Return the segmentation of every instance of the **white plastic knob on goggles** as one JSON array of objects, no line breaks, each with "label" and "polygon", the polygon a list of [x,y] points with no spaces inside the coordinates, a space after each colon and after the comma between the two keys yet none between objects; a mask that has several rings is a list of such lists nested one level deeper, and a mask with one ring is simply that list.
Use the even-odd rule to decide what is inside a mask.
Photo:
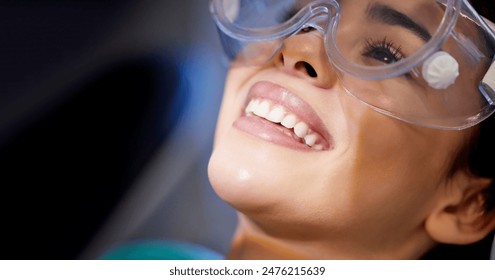
[{"label": "white plastic knob on goggles", "polygon": [[495,110],[495,33],[466,0],[312,0],[210,0],[210,9],[219,30],[221,41],[226,53],[235,65],[261,65],[269,62],[281,49],[288,38],[302,34],[309,29],[322,34],[328,59],[334,65],[341,84],[346,91],[379,112],[412,124],[441,129],[462,129],[473,126],[490,116]]}]

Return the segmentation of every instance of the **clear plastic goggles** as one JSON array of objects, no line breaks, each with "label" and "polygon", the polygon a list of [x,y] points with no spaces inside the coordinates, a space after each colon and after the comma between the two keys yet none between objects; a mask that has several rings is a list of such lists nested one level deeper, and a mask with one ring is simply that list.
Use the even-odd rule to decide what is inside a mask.
[{"label": "clear plastic goggles", "polygon": [[210,8],[217,25],[226,54],[238,65],[262,65],[270,61],[283,46],[286,39],[308,31],[321,33],[329,60],[334,65],[342,87],[349,93],[379,112],[413,124],[440,129],[462,129],[475,125],[489,116],[495,111],[495,65],[494,60],[495,34],[466,0],[416,0],[412,1],[398,0],[312,0],[211,0]]}]

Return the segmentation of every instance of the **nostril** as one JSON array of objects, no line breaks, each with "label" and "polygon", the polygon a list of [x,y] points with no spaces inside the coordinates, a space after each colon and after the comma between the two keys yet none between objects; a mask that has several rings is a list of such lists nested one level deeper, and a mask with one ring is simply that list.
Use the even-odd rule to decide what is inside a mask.
[{"label": "nostril", "polygon": [[310,77],[315,78],[317,77],[317,73],[315,69],[308,63],[303,61],[299,61],[301,62],[297,62],[295,66],[297,70],[298,69],[301,70],[305,70],[305,71]]}]

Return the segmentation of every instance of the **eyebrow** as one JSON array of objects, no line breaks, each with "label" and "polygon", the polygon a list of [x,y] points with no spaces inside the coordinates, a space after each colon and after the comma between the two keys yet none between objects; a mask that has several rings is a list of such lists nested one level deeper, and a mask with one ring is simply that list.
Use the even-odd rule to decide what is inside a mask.
[{"label": "eyebrow", "polygon": [[427,30],[426,28],[412,20],[411,18],[389,6],[382,4],[375,3],[370,5],[367,9],[367,14],[368,18],[390,25],[397,25],[405,28],[411,31],[421,39],[426,42],[430,40],[432,36]]}]

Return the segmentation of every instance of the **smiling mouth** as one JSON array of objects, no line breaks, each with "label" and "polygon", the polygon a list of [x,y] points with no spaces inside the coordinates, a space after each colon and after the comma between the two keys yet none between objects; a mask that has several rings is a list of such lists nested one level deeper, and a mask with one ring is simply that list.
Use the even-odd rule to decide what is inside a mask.
[{"label": "smiling mouth", "polygon": [[333,143],[332,138],[321,120],[311,106],[298,96],[280,85],[266,81],[261,81],[252,85],[246,97],[246,102],[241,115],[234,123],[234,127],[242,131],[272,143],[294,149],[304,151],[324,151],[333,147]]},{"label": "smiling mouth", "polygon": [[324,150],[323,139],[318,134],[310,129],[308,124],[300,119],[286,108],[281,105],[273,104],[269,99],[252,99],[246,107],[245,111],[246,117],[256,116],[277,125],[279,125],[282,130],[286,130],[283,132],[295,140],[306,145],[314,150],[319,151]]}]

